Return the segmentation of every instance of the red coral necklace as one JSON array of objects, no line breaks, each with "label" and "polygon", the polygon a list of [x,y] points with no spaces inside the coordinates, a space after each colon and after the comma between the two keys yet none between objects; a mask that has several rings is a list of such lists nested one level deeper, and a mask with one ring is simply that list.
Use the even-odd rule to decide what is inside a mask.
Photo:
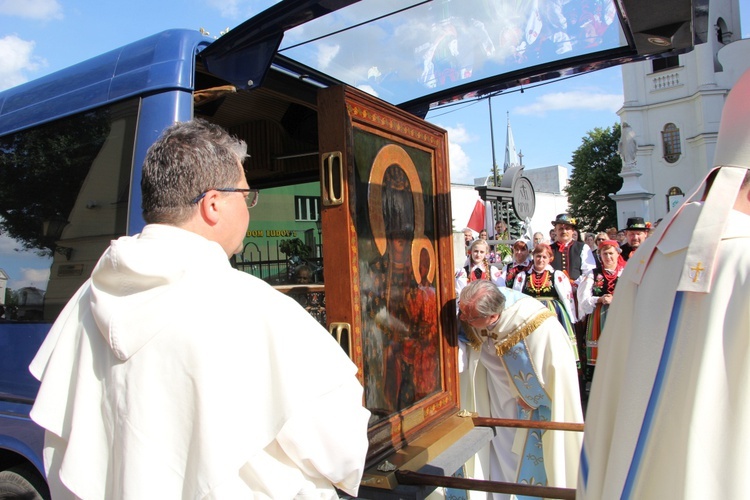
[{"label": "red coral necklace", "polygon": [[529,281],[528,284],[528,288],[537,294],[548,291],[552,288],[544,285],[547,285],[549,278],[549,270],[546,270],[541,273],[537,273],[537,271],[533,270],[528,276]]}]

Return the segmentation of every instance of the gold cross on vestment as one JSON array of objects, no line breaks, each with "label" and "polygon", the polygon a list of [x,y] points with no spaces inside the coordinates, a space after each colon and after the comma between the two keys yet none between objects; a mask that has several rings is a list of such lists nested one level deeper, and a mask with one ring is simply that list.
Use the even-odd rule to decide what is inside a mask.
[{"label": "gold cross on vestment", "polygon": [[497,340],[498,335],[485,329],[483,329],[480,333],[481,336],[491,338],[494,340]]},{"label": "gold cross on vestment", "polygon": [[688,268],[692,271],[694,271],[694,273],[690,275],[692,278],[692,282],[697,282],[699,279],[699,274],[706,269],[701,266],[701,262],[698,262],[694,267]]}]

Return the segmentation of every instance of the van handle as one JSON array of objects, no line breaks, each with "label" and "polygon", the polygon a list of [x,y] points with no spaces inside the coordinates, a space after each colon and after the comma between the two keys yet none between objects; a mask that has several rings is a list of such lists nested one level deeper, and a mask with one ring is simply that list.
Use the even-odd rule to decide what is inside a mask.
[{"label": "van handle", "polygon": [[328,153],[324,153],[321,158],[321,182],[322,202],[324,206],[335,206],[343,204],[344,174],[342,155],[339,151]]},{"label": "van handle", "polygon": [[351,342],[351,326],[349,323],[337,322],[335,323],[331,323],[329,327],[329,331],[336,341],[342,347],[351,360],[351,353],[352,349]]}]

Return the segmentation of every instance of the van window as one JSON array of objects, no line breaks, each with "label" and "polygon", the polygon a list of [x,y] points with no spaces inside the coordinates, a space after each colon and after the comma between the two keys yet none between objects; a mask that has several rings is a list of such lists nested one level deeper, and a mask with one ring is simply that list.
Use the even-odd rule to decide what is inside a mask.
[{"label": "van window", "polygon": [[138,110],[138,99],[72,116],[0,138],[0,264],[1,276],[7,276],[4,293],[0,298],[1,318],[6,321],[53,321],[73,294],[90,275],[93,268],[110,241],[126,233],[135,130]]}]

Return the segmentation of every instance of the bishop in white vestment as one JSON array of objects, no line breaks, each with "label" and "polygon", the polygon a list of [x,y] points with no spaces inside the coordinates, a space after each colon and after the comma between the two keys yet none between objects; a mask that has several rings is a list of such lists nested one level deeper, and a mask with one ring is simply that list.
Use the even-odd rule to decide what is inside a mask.
[{"label": "bishop in white vestment", "polygon": [[[488,417],[579,423],[583,421],[573,347],[554,314],[537,300],[505,287],[496,288],[505,298],[504,308],[494,324],[482,325],[495,317],[484,319],[461,317],[466,343],[460,342],[462,356],[462,403],[468,409]],[[481,451],[470,466],[472,477],[508,482],[571,488],[575,486],[582,433],[569,431],[544,431],[498,427],[490,445]],[[472,288],[495,286],[488,281],[479,281],[469,284],[462,294],[461,311],[472,315],[477,314],[475,310],[463,303]],[[493,498],[508,498],[497,494]]]}]

